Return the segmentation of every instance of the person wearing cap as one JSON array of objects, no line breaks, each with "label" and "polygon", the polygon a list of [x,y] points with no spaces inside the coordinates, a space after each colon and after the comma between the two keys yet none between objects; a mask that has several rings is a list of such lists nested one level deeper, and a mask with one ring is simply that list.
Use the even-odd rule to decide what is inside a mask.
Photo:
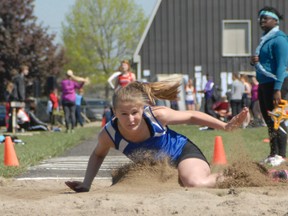
[{"label": "person wearing cap", "polygon": [[68,133],[72,132],[73,134],[76,121],[75,113],[76,107],[75,103],[76,99],[76,94],[75,90],[77,89],[81,89],[82,88],[84,84],[88,84],[89,83],[89,79],[88,78],[84,78],[74,75],[73,71],[69,69],[66,73],[66,77],[65,79],[61,81],[62,97],[62,104],[64,112],[65,120],[66,132]]},{"label": "person wearing cap", "polygon": [[287,141],[287,129],[284,120],[280,125],[280,130],[274,130],[274,123],[267,111],[272,111],[280,102],[283,97],[284,99],[287,92],[288,79],[286,78],[288,74],[286,71],[288,58],[288,39],[286,34],[279,29],[279,23],[282,18],[282,16],[275,8],[266,6],[258,12],[258,19],[260,27],[263,31],[263,34],[260,40],[258,47],[256,48],[255,55],[251,57],[250,64],[254,66],[256,71],[256,77],[259,83],[258,90],[258,96],[261,112],[266,124],[267,124],[270,143],[270,152],[267,158],[262,162],[275,166],[279,165],[285,161]]}]

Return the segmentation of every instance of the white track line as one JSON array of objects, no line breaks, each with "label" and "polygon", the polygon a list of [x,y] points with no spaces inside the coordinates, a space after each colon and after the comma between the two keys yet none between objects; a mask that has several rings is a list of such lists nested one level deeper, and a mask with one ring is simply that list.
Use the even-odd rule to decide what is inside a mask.
[{"label": "white track line", "polygon": [[[37,181],[40,180],[83,180],[83,177],[79,178],[81,177],[37,177],[31,178],[25,177],[23,178],[18,178],[15,180],[22,181],[37,180]],[[111,181],[113,179],[109,177],[95,177],[94,181],[95,180],[102,180],[109,181],[107,180]]]},{"label": "white track line", "polygon": [[[86,169],[89,157],[87,156],[82,156],[76,157],[72,156],[74,157],[63,157],[53,158],[46,160],[42,161],[39,165],[33,166],[28,168],[28,170],[37,171],[37,170],[41,171],[45,170],[66,171],[85,171]],[[101,166],[99,171],[111,171],[121,166],[131,162],[127,157],[123,156],[107,156],[103,162]],[[20,181],[35,180],[83,180],[84,177],[25,177],[21,178],[15,178]],[[103,180],[107,181],[108,180],[112,182],[112,177],[97,177],[96,175],[95,180]]]}]

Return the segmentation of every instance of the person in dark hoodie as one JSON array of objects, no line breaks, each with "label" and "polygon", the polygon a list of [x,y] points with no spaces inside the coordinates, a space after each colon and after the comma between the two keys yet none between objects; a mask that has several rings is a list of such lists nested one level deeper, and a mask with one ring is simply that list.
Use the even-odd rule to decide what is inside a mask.
[{"label": "person in dark hoodie", "polygon": [[12,79],[14,86],[13,92],[13,96],[15,101],[19,101],[21,102],[25,101],[26,97],[26,92],[25,75],[26,77],[29,73],[29,67],[25,65],[21,65],[20,68],[19,74],[15,74],[14,72]]}]

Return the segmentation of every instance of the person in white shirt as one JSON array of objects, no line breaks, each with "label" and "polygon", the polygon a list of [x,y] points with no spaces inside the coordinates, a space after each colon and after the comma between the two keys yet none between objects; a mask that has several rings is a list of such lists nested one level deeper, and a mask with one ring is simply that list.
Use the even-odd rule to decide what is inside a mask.
[{"label": "person in white shirt", "polygon": [[115,90],[115,86],[114,83],[116,79],[121,73],[120,71],[117,71],[115,72],[109,77],[107,81],[113,90],[114,88]]},{"label": "person in white shirt", "polygon": [[29,116],[24,109],[25,108],[17,108],[16,113],[17,120],[17,124],[19,129],[27,130],[29,126],[30,120]]}]

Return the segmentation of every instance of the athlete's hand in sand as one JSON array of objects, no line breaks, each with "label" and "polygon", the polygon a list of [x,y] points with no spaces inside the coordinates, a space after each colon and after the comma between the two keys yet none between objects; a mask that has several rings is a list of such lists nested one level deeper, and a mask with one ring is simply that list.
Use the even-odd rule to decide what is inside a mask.
[{"label": "athlete's hand in sand", "polygon": [[68,187],[76,192],[89,192],[90,188],[84,187],[82,183],[83,182],[75,181],[66,181],[65,183]]},{"label": "athlete's hand in sand", "polygon": [[247,117],[247,115],[249,111],[250,110],[246,107],[244,108],[243,108],[241,112],[237,115],[232,118],[226,125],[225,127],[225,131],[230,131],[237,128],[241,126]]}]

